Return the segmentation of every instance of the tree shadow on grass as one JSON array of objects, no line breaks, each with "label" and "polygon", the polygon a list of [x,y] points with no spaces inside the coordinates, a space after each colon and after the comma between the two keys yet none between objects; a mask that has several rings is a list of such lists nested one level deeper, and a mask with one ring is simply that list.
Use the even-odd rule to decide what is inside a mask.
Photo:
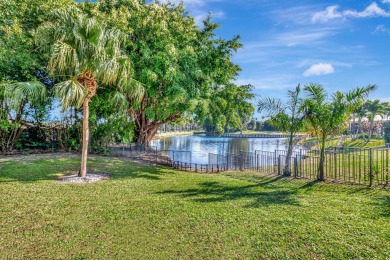
[{"label": "tree shadow on grass", "polygon": [[274,178],[264,183],[259,183],[241,186],[237,186],[228,185],[218,182],[204,182],[199,184],[199,188],[180,190],[168,190],[161,192],[157,192],[160,194],[170,194],[180,196],[184,198],[190,198],[197,202],[204,203],[209,203],[229,201],[240,200],[250,200],[245,207],[256,207],[274,205],[299,205],[294,195],[295,195],[296,191],[292,189],[285,189],[277,188],[264,190],[264,186],[280,180],[280,178]]},{"label": "tree shadow on grass", "polygon": [[387,218],[390,218],[390,195],[386,195],[384,196],[378,197],[373,203],[374,207],[378,208],[380,210],[378,210],[380,215]]},{"label": "tree shadow on grass", "polygon": [[389,217],[390,219],[390,194],[389,196],[385,196],[379,201],[381,201],[382,215],[386,217]]},{"label": "tree shadow on grass", "polygon": [[[0,183],[17,182],[32,182],[48,180],[55,180],[59,178],[57,177],[77,174],[80,164],[79,157],[59,157],[57,155],[50,158],[32,158],[27,156],[25,157],[7,159],[0,162]],[[146,162],[142,162],[130,159],[95,156],[90,156],[88,163],[88,173],[108,173],[110,179],[142,178],[152,180],[159,180],[163,174],[167,174],[171,172],[164,167],[156,166]]]}]

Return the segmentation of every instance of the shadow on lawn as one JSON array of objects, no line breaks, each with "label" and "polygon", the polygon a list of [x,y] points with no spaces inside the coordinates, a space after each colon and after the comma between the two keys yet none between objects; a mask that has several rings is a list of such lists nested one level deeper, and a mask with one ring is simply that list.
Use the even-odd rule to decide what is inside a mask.
[{"label": "shadow on lawn", "polygon": [[[21,157],[21,158],[3,161],[0,162],[0,183],[15,182],[31,182],[49,180],[55,180],[61,176],[72,175],[77,174],[80,164],[79,158],[44,158],[32,159],[28,157]],[[116,158],[104,157],[98,157],[90,156],[88,163],[88,173],[108,173],[111,179],[142,178],[152,180],[159,180],[163,174],[167,174],[170,172],[159,166],[153,166],[148,163],[130,160],[128,159],[124,160]]]},{"label": "shadow on lawn", "polygon": [[381,208],[381,214],[382,216],[390,218],[390,195],[386,196],[385,196],[381,198],[380,198],[376,204]]},{"label": "shadow on lawn", "polygon": [[245,199],[250,199],[250,201],[245,207],[255,207],[284,204],[289,205],[299,205],[297,201],[294,197],[296,191],[292,189],[287,189],[275,188],[272,190],[268,190],[264,191],[264,187],[283,178],[284,177],[276,177],[261,183],[252,184],[243,186],[232,186],[217,182],[205,182],[201,183],[199,188],[182,190],[168,190],[161,192],[157,192],[160,194],[171,194],[178,195],[185,198],[191,198],[198,202],[207,203],[220,202]]}]

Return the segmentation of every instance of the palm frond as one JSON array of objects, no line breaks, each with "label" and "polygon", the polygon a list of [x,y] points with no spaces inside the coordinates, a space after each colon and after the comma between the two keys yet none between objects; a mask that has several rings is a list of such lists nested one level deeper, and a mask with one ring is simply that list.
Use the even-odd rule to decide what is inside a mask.
[{"label": "palm frond", "polygon": [[18,109],[23,99],[27,103],[35,104],[42,101],[46,98],[46,87],[41,82],[35,81],[31,81],[29,82],[24,82],[10,83],[5,85],[4,91],[4,95],[7,100],[8,104],[14,109]]},{"label": "palm frond", "polygon": [[358,87],[350,91],[346,94],[346,98],[348,102],[361,102],[373,91],[377,89],[377,86],[375,85],[367,85],[369,86],[362,87]]},{"label": "palm frond", "polygon": [[73,79],[59,83],[54,86],[54,96],[60,99],[62,104],[62,112],[65,112],[69,107],[73,106],[79,109],[82,105],[86,96],[87,91],[85,87],[80,84],[77,80]]},{"label": "palm frond", "polygon": [[279,99],[271,98],[267,97],[269,98],[261,98],[258,103],[258,112],[260,113],[264,112],[268,114],[276,114],[280,112],[280,111],[284,109],[283,102]]},{"label": "palm frond", "polygon": [[127,109],[128,111],[129,103],[127,97],[122,93],[118,91],[114,91],[110,96],[110,103],[114,105],[117,109],[118,113],[127,115]]},{"label": "palm frond", "polygon": [[320,104],[327,100],[327,94],[325,90],[321,84],[317,84],[311,83],[312,84],[305,85],[304,88],[308,95],[308,97],[315,101],[318,104]]}]

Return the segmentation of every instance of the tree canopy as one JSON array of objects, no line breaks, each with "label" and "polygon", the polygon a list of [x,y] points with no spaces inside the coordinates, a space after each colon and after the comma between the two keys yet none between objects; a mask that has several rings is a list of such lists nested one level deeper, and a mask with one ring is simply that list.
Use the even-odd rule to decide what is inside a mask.
[{"label": "tree canopy", "polygon": [[370,92],[377,88],[375,85],[370,85],[363,87],[354,89],[346,93],[338,91],[329,98],[328,94],[322,85],[316,84],[309,84],[304,87],[304,89],[307,95],[303,103],[303,112],[307,120],[310,127],[318,141],[320,146],[320,159],[318,175],[318,179],[324,180],[324,169],[325,147],[327,138],[332,135],[339,133],[341,128],[344,127],[353,112],[354,112],[363,104],[364,100]]},{"label": "tree canopy", "polygon": [[[104,0],[96,2],[75,2],[71,0],[47,1],[39,0],[29,1],[25,0],[15,1],[5,0],[0,3],[0,8],[5,11],[0,14],[0,82],[41,82],[47,86],[49,97],[44,105],[40,105],[41,112],[47,114],[56,97],[62,99],[63,110],[69,109],[73,124],[80,122],[81,105],[88,91],[91,99],[95,99],[98,105],[91,105],[92,134],[108,134],[107,122],[119,124],[115,129],[123,129],[115,133],[115,140],[126,140],[134,136],[136,141],[146,146],[162,124],[180,122],[188,118],[202,125],[207,117],[220,134],[228,127],[240,128],[249,120],[254,110],[252,105],[248,102],[253,96],[251,86],[238,86],[233,83],[241,69],[231,61],[234,53],[242,46],[237,35],[228,40],[215,36],[219,25],[212,22],[212,18],[208,17],[202,26],[198,26],[182,5],[155,1],[148,3],[142,0]],[[108,63],[103,59],[99,59],[101,52],[95,48],[93,42],[102,40],[98,26],[104,27],[107,33],[106,37],[115,39],[114,34],[120,34],[121,54],[114,62]],[[107,56],[111,56],[119,49],[116,41],[106,40],[103,49],[110,49]],[[66,11],[71,9],[81,15],[73,25],[67,17]],[[104,86],[92,91],[85,88],[86,81],[92,82],[96,81],[96,86]],[[82,29],[78,24],[85,23],[87,29]]]},{"label": "tree canopy", "polygon": [[[220,112],[218,116],[214,105],[223,99],[228,103],[232,103],[222,93],[233,86],[231,82],[238,74],[240,68],[231,61],[234,52],[241,47],[238,35],[229,41],[216,37],[214,32],[219,26],[212,22],[210,17],[204,21],[204,28],[199,28],[184,9],[182,4],[177,5],[165,4],[158,2],[147,4],[137,1],[119,1],[114,5],[109,1],[103,1],[92,8],[88,7],[89,12],[101,17],[113,26],[128,34],[127,53],[133,63],[135,79],[143,84],[145,91],[141,99],[137,99],[128,96],[126,90],[120,90],[115,95],[117,101],[121,101],[120,105],[134,121],[137,142],[147,145],[158,129],[163,124],[178,120],[187,115],[195,114],[197,121],[203,122],[211,111],[214,115],[215,125],[223,125],[227,122],[223,115],[226,111]],[[241,103],[243,106],[232,111],[230,123],[237,125],[237,113],[247,116],[253,112],[245,101],[250,95],[243,96]]]},{"label": "tree canopy", "polygon": [[288,98],[286,102],[284,102],[280,99],[270,98],[262,98],[258,103],[258,112],[265,112],[266,116],[270,117],[270,123],[280,131],[287,132],[289,136],[288,140],[288,144],[287,153],[285,160],[284,175],[291,175],[291,171],[290,167],[291,163],[291,158],[294,146],[294,139],[296,134],[303,129],[305,121],[304,115],[302,111],[303,100],[301,92],[301,87],[299,84],[295,89],[295,91],[288,91]]}]

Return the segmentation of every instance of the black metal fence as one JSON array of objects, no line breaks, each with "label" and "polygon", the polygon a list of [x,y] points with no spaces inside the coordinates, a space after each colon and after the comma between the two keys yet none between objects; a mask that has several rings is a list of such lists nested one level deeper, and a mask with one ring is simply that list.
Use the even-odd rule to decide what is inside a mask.
[{"label": "black metal fence", "polygon": [[[163,150],[159,151],[154,147],[143,148],[135,145],[121,146],[112,147],[112,155],[141,159],[165,165],[178,169],[187,171],[211,173],[227,171],[249,171],[280,175],[287,170],[294,178],[300,178],[317,179],[319,170],[320,158],[320,151],[301,149],[292,152],[291,156],[287,160],[287,151],[283,150],[268,151],[242,152],[235,154],[221,154],[209,153],[207,159],[208,163],[201,164],[192,162],[192,151]],[[374,148],[370,149],[358,148],[341,148],[338,147],[325,150],[324,165],[324,177],[328,180],[373,186],[384,186],[389,185],[390,148]]]}]

